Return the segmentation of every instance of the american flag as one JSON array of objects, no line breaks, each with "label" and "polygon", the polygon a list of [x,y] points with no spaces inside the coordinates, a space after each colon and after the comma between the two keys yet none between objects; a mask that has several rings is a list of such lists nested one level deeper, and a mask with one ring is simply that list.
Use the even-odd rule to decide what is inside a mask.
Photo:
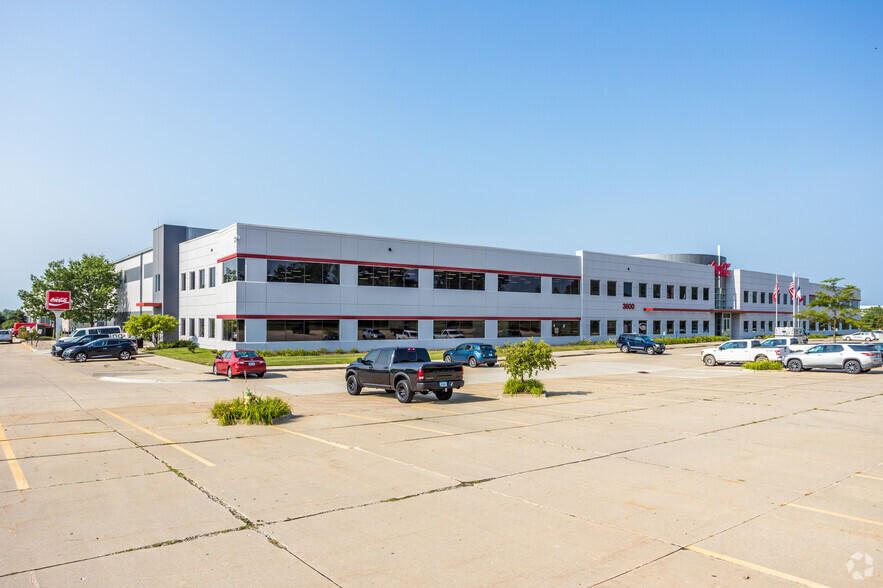
[{"label": "american flag", "polygon": [[780,290],[778,282],[776,282],[775,285],[773,292],[774,297],[778,297],[779,293],[780,295]]},{"label": "american flag", "polygon": [[790,284],[789,289],[789,293],[792,298],[795,296],[795,285],[793,281]]}]

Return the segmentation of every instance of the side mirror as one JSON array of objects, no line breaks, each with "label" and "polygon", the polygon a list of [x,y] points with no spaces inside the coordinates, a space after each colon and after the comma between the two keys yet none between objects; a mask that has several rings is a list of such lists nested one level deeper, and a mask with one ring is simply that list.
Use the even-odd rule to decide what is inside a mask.
[{"label": "side mirror", "polygon": [[221,354],[219,354],[215,356],[215,359],[221,359]]},{"label": "side mirror", "polygon": [[356,363],[360,363],[360,364],[364,363],[363,358],[357,358],[356,361]]}]

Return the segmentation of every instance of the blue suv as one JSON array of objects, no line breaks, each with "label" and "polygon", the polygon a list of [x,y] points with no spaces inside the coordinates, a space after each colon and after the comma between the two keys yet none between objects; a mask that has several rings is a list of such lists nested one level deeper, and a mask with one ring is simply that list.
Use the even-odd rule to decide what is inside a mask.
[{"label": "blue suv", "polygon": [[650,355],[663,353],[665,350],[665,345],[652,339],[648,336],[644,335],[627,333],[619,335],[616,342],[617,347],[624,353],[635,351],[643,351]]},{"label": "blue suv", "polygon": [[497,361],[497,355],[494,347],[489,344],[463,343],[455,348],[444,352],[443,357],[444,361],[466,363],[473,368],[480,364],[485,364],[489,367],[493,367]]}]

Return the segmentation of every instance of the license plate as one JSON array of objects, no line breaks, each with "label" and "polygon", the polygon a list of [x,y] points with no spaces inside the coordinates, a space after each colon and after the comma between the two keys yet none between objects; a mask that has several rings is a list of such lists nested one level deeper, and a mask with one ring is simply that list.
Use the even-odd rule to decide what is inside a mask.
[{"label": "license plate", "polygon": [[256,364],[253,362],[249,362],[248,364],[249,366],[253,366]]},{"label": "license plate", "polygon": [[448,382],[446,381],[441,381],[443,382],[439,382],[439,386],[443,387],[447,387],[448,386]]}]

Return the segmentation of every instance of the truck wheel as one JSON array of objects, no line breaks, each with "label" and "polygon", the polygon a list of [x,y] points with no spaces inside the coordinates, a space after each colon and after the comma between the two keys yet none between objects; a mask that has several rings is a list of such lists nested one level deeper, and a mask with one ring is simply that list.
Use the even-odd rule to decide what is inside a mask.
[{"label": "truck wheel", "polygon": [[469,367],[473,368],[477,367],[477,361],[475,357],[474,356],[470,356],[468,363]]},{"label": "truck wheel", "polygon": [[624,353],[628,353],[629,351],[629,346],[625,344],[624,344],[620,346],[620,351]]},{"label": "truck wheel", "polygon": [[396,384],[395,390],[398,401],[402,403],[409,403],[412,401],[414,394],[407,379],[401,379]]},{"label": "truck wheel", "polygon": [[713,355],[706,355],[703,360],[706,366],[715,366],[717,363]]},{"label": "truck wheel", "polygon": [[788,369],[793,372],[798,372],[802,370],[802,364],[800,360],[794,359],[790,359],[787,364]]},{"label": "truck wheel", "polygon": [[756,362],[759,362],[766,361],[769,359],[764,355],[759,355],[754,358],[755,363]]},{"label": "truck wheel", "polygon": [[854,360],[850,360],[844,364],[844,368],[848,373],[852,374],[856,374],[861,373],[862,370],[860,362]]},{"label": "truck wheel", "polygon": [[362,387],[357,376],[354,374],[350,374],[346,380],[347,390],[348,394],[355,396],[360,394]]},{"label": "truck wheel", "polygon": [[450,355],[446,354],[445,356],[444,354],[443,360],[444,362],[448,362],[448,363],[452,362],[452,359]]},{"label": "truck wheel", "polygon": [[651,355],[655,355],[656,353],[656,351],[655,347],[651,346],[647,346],[645,349],[646,354]]},{"label": "truck wheel", "polygon": [[453,388],[444,388],[446,389],[436,391],[436,396],[438,400],[445,401],[450,400],[453,394]]}]

